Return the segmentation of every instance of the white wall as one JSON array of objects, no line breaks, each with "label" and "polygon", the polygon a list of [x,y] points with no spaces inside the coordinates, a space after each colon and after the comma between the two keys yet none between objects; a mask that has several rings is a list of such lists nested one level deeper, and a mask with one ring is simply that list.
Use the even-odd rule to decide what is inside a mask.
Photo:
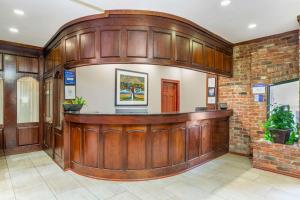
[{"label": "white wall", "polygon": [[97,65],[81,67],[76,69],[77,82],[76,91],[76,96],[83,96],[87,101],[87,106],[83,107],[83,111],[94,112],[110,113],[115,111],[114,99],[115,91],[115,69],[117,68],[149,73],[148,74],[148,82],[149,86],[148,93],[148,112],[161,112],[161,78],[167,79],[178,80],[180,81],[180,111],[194,111],[194,108],[198,106],[206,106],[206,74],[190,70],[172,67],[151,65],[129,64],[110,64],[106,65]]}]

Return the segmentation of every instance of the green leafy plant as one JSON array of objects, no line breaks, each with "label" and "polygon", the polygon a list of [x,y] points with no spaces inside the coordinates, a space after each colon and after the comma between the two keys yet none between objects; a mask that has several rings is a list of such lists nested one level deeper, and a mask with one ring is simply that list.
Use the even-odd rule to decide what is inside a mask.
[{"label": "green leafy plant", "polygon": [[73,104],[86,105],[87,103],[87,101],[82,97],[78,97],[76,96],[74,100],[66,100],[65,99],[64,104]]},{"label": "green leafy plant", "polygon": [[288,106],[276,105],[269,114],[270,114],[269,118],[267,120],[264,124],[265,133],[264,135],[266,140],[269,141],[273,142],[273,140],[270,133],[270,129],[274,129],[291,130],[289,141],[288,140],[287,144],[294,144],[297,140],[298,142],[299,134],[299,123],[294,122],[294,114],[290,111]]}]

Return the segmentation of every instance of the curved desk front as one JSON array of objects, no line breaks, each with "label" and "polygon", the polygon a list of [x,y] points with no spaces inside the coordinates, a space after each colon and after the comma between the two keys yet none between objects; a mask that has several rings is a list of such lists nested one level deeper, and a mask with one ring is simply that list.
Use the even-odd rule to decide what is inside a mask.
[{"label": "curved desk front", "polygon": [[66,113],[64,125],[64,169],[70,169],[79,174],[97,178],[113,180],[140,180],[158,178],[173,175],[187,170],[228,152],[229,140],[229,118],[232,114],[231,110],[222,111],[216,110],[214,111],[209,111],[190,113],[165,113],[143,114],[102,114]]}]

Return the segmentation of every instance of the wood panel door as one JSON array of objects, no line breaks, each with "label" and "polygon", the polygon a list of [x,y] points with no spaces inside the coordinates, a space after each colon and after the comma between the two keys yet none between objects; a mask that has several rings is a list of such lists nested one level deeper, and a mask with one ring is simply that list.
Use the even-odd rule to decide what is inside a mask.
[{"label": "wood panel door", "polygon": [[175,80],[172,80],[162,79],[161,84],[161,112],[177,112],[179,111],[180,103],[180,82]]}]

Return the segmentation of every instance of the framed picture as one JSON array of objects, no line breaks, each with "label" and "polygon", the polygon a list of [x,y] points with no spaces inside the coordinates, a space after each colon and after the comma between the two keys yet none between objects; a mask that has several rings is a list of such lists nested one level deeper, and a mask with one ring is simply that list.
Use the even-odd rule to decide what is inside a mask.
[{"label": "framed picture", "polygon": [[126,70],[116,69],[115,78],[115,105],[118,106],[147,106],[148,104],[148,74],[146,73],[132,71]]},{"label": "framed picture", "polygon": [[208,87],[215,87],[216,83],[216,79],[212,77],[210,78],[208,78]]},{"label": "framed picture", "polygon": [[74,85],[65,85],[65,90],[64,95],[65,93],[65,98],[66,100],[70,100],[75,99],[76,95],[76,86]]},{"label": "framed picture", "polygon": [[208,91],[208,97],[214,97],[215,95],[215,88],[214,87],[210,88],[209,86]]}]

